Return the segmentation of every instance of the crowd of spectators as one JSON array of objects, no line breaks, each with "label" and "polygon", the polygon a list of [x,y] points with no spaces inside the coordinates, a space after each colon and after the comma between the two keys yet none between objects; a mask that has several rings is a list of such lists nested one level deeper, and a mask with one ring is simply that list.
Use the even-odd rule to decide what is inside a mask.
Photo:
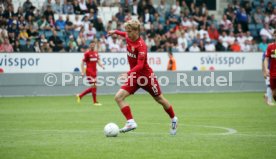
[{"label": "crowd of spectators", "polygon": [[[90,41],[95,39],[97,42],[96,47],[99,52],[126,52],[124,39],[118,36],[107,37],[106,35],[109,30],[124,30],[123,26],[124,22],[133,18],[138,18],[142,24],[141,27],[141,35],[144,39],[148,47],[148,51],[157,52],[164,52],[168,51],[177,52],[215,52],[213,51],[251,52],[264,51],[269,42],[273,40],[273,34],[276,24],[276,3],[272,1],[261,0],[245,1],[234,0],[228,4],[220,18],[216,18],[215,15],[211,15],[205,3],[196,3],[192,0],[178,0],[172,1],[160,0],[159,4],[154,4],[152,0],[119,0],[101,1],[102,4],[95,0],[45,0],[41,8],[36,8],[30,0],[26,0],[16,11],[11,0],[0,1],[0,52],[82,52],[86,50]],[[99,6],[118,7],[118,13],[112,15],[112,19],[105,24],[99,13]],[[70,19],[70,15],[74,15],[74,19]],[[67,15],[65,20],[62,15]]]}]

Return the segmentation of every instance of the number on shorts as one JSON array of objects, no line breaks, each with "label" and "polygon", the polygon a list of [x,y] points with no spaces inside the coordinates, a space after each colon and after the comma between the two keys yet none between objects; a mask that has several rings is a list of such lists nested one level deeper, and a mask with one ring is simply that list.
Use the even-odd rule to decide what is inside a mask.
[{"label": "number on shorts", "polygon": [[154,84],[152,87],[152,89],[154,93],[154,94],[158,94],[157,84]]}]

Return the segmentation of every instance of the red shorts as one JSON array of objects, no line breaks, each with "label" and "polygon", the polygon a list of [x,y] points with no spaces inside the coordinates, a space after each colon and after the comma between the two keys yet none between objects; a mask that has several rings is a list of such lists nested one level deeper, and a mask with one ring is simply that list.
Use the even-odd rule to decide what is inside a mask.
[{"label": "red shorts", "polygon": [[91,84],[95,84],[96,82],[97,74],[92,72],[86,72],[86,77],[90,85]]},{"label": "red shorts", "polygon": [[271,90],[275,90],[276,88],[276,78],[274,77],[270,77],[270,86]]},{"label": "red shorts", "polygon": [[141,77],[131,79],[129,78],[127,82],[122,86],[121,85],[121,89],[123,89],[130,93],[130,94],[134,94],[139,88],[145,89],[144,90],[151,94],[151,96],[155,97],[160,95],[161,93],[160,85],[159,84],[156,78],[153,79],[153,81],[151,81],[151,78],[144,76],[139,76]]}]

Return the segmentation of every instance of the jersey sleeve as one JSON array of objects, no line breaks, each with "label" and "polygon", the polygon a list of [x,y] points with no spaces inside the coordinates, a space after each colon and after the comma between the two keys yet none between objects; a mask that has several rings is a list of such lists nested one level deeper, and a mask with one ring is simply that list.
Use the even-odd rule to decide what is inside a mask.
[{"label": "jersey sleeve", "polygon": [[271,48],[270,50],[271,46],[270,48],[271,44],[270,46],[269,44],[266,50],[265,57],[270,57],[271,55]]},{"label": "jersey sleeve", "polygon": [[85,53],[84,56],[83,60],[81,61],[86,62],[88,61],[87,58],[88,60],[87,56],[88,58],[87,53]]},{"label": "jersey sleeve", "polygon": [[147,49],[145,45],[140,45],[142,46],[138,47],[138,52],[137,61],[137,65],[127,73],[129,75],[134,72],[137,72],[142,70],[144,66],[146,59]]},{"label": "jersey sleeve", "polygon": [[98,52],[97,53],[97,61],[101,60],[100,59],[100,56]]},{"label": "jersey sleeve", "polygon": [[263,52],[262,59],[262,61],[264,61],[266,56],[266,52]]},{"label": "jersey sleeve", "polygon": [[122,32],[122,31],[117,30],[116,29],[115,34],[119,35],[123,37],[126,37],[126,32]]}]

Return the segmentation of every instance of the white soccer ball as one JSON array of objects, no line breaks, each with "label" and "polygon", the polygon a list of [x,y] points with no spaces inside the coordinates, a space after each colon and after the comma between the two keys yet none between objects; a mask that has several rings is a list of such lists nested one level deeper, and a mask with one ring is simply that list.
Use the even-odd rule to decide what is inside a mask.
[{"label": "white soccer ball", "polygon": [[104,130],[104,135],[107,137],[116,137],[119,133],[119,127],[114,123],[107,123],[109,124],[105,125]]}]

